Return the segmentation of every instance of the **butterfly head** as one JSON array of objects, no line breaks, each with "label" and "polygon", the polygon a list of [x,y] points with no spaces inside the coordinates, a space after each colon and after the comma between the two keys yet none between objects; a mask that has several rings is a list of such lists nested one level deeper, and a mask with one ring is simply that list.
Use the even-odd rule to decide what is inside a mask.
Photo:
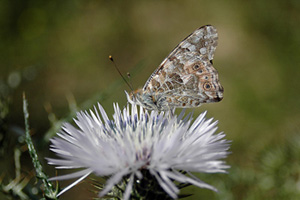
[{"label": "butterfly head", "polygon": [[164,110],[168,109],[168,107],[167,103],[162,95],[156,95],[144,92],[143,89],[138,89],[136,90],[129,93],[129,94],[125,91],[127,98],[128,102],[132,104],[137,104],[148,110]]}]

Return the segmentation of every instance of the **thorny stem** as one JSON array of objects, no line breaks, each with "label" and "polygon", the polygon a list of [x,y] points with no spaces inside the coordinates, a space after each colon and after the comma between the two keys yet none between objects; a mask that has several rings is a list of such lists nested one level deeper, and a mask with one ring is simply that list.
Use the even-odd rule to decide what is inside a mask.
[{"label": "thorny stem", "polygon": [[41,163],[39,162],[37,153],[35,149],[30,135],[29,117],[28,108],[28,104],[25,95],[25,93],[23,93],[23,108],[25,123],[25,140],[27,144],[29,153],[32,159],[33,164],[36,172],[36,177],[42,181],[44,186],[45,190],[44,194],[46,199],[49,199],[56,200],[57,189],[54,189],[54,186],[48,180],[48,179],[47,175],[43,172]]}]

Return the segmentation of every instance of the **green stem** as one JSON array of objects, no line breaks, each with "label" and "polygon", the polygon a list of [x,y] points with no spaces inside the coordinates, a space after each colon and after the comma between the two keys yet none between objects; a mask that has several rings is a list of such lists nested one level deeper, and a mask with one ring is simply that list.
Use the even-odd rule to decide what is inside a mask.
[{"label": "green stem", "polygon": [[36,172],[36,177],[42,181],[45,189],[44,194],[46,199],[51,199],[56,200],[57,189],[54,189],[54,186],[48,180],[48,179],[47,175],[43,172],[41,163],[39,162],[37,153],[35,149],[30,135],[29,117],[28,108],[28,104],[25,95],[25,93],[23,93],[23,108],[25,123],[25,140],[27,144],[29,153],[32,159],[33,164]]}]

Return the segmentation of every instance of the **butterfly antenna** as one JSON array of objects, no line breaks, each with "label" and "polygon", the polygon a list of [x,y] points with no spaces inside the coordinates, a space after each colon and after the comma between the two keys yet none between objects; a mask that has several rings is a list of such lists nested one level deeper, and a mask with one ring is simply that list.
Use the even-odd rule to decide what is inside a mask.
[{"label": "butterfly antenna", "polygon": [[128,86],[131,90],[132,92],[133,90],[133,89],[131,85],[125,78],[122,74],[114,61],[113,57],[110,55],[109,54],[109,59],[113,62],[114,66],[118,72],[120,76],[121,76],[124,81]]},{"label": "butterfly antenna", "polygon": [[133,87],[131,79],[131,75],[128,71],[127,73],[128,81],[131,87],[132,89]]}]

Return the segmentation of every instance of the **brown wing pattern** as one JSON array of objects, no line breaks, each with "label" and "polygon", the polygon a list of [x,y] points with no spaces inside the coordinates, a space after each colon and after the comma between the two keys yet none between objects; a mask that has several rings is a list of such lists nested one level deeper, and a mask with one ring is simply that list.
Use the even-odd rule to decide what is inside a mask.
[{"label": "brown wing pattern", "polygon": [[200,28],[195,31],[180,43],[161,64],[157,70],[153,73],[147,81],[143,89],[144,93],[155,94],[159,94],[164,96],[170,107],[193,107],[198,106],[202,103],[214,102],[219,101],[223,98],[223,88],[220,84],[217,71],[212,65],[212,61],[217,44],[218,37],[217,30],[212,26],[208,25]]}]

